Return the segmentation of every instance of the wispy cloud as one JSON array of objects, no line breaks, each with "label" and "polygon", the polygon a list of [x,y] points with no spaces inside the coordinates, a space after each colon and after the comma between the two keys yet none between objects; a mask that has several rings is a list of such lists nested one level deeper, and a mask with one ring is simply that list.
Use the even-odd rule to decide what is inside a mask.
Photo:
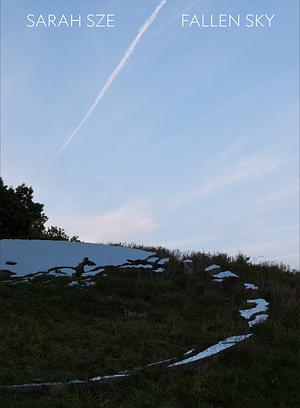
[{"label": "wispy cloud", "polygon": [[242,150],[245,150],[246,147],[249,146],[249,138],[245,137],[241,137],[237,139],[233,142],[233,143],[224,148],[221,152],[219,152],[212,157],[210,157],[207,161],[207,165],[210,167],[215,167],[216,164],[220,165],[220,163],[229,159],[233,159],[240,156]]},{"label": "wispy cloud", "polygon": [[[239,242],[239,246],[251,250],[257,248],[261,249],[261,243],[257,242],[249,244],[249,237],[257,240],[258,233],[256,224],[250,223],[246,226],[242,227],[236,232],[214,230],[210,232],[206,231],[200,235],[194,236],[190,238],[185,238],[172,240],[168,240],[160,242],[160,245],[170,248],[189,249],[198,249],[205,248],[210,251],[219,250],[224,251],[223,247],[228,250],[226,243],[230,241]],[[273,234],[273,236],[283,236],[289,233],[297,233],[298,229],[298,225],[289,225],[291,226],[279,227],[266,227],[261,232],[268,235]],[[233,252],[238,251],[235,248]],[[270,244],[274,244],[273,240]],[[229,251],[233,251],[231,247]]]},{"label": "wispy cloud", "polygon": [[147,19],[143,25],[139,30],[138,33],[131,43],[123,56],[120,61],[115,68],[111,73],[103,86],[97,96],[94,102],[88,110],[79,124],[71,134],[60,148],[56,154],[53,161],[55,161],[66,148],[75,136],[79,131],[89,117],[94,111],[109,89],[118,75],[124,67],[129,60],[136,47],[146,32],[154,22],[163,6],[164,6],[167,0],[161,0],[160,2],[153,12]]},{"label": "wispy cloud", "polygon": [[[80,223],[73,219],[69,224],[76,227],[76,230],[82,239],[89,241],[118,240],[134,241],[143,240],[153,232],[162,227],[161,220],[168,221],[170,215],[175,211],[185,209],[188,205],[213,193],[220,191],[225,188],[233,187],[241,183],[249,182],[258,177],[262,177],[275,170],[285,163],[283,160],[272,159],[263,157],[259,158],[255,156],[246,158],[230,165],[222,166],[214,176],[206,177],[206,182],[196,186],[188,190],[184,190],[172,198],[167,200],[161,200],[157,197],[150,199],[141,198],[137,200],[132,200],[126,203],[122,204],[117,208],[106,212],[87,217],[80,217]],[[174,242],[168,242],[168,246],[178,246],[183,247],[197,242],[197,244],[221,239],[228,240],[228,232],[225,235],[216,237],[211,234],[190,238],[187,240],[184,238]],[[67,228],[66,221],[62,224]],[[236,234],[232,237],[229,232],[230,238],[234,238]],[[239,230],[238,235],[243,233]]]},{"label": "wispy cloud", "polygon": [[298,196],[299,192],[299,187],[298,183],[293,183],[295,184],[291,185],[287,188],[286,188],[268,193],[263,195],[259,197],[255,200],[254,204],[259,204],[260,206],[264,204],[276,203],[280,203],[285,202],[288,200],[290,200],[291,196]]},{"label": "wispy cloud", "polygon": [[[133,242],[131,241],[139,242],[147,237],[161,225],[156,219],[152,205],[146,200],[134,200],[126,203],[117,208],[98,214],[88,216],[72,217],[64,217],[63,222],[64,227],[68,230],[69,226],[85,241],[90,242],[101,242],[114,241]],[[59,220],[54,221],[59,222]]]},{"label": "wispy cloud", "polygon": [[[282,208],[287,206],[293,206],[295,216],[297,213],[297,205],[299,202],[299,185],[294,182],[291,183],[286,187],[273,191],[266,192],[256,197],[244,207],[239,209],[236,213],[239,217],[251,217],[252,219],[258,216],[263,218],[265,223],[267,223],[271,213],[272,214]],[[288,214],[286,212],[282,214],[282,218]],[[270,213],[270,208],[272,208],[272,212]]]},{"label": "wispy cloud", "polygon": [[202,183],[187,191],[183,192],[172,201],[172,209],[176,209],[200,199],[211,193],[216,192],[226,187],[244,183],[263,176],[277,169],[281,166],[286,163],[286,160],[261,157],[255,155],[243,159],[230,166],[225,167],[219,166],[219,170],[215,176],[208,177],[208,181]]}]

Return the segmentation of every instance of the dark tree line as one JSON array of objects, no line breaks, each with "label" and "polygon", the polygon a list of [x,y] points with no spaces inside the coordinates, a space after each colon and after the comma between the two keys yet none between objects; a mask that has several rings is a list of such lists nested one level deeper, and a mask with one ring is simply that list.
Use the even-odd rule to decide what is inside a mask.
[{"label": "dark tree line", "polygon": [[6,186],[2,178],[0,178],[0,239],[44,239],[55,240],[78,241],[78,236],[69,237],[62,228],[52,226],[47,228],[45,225],[48,219],[44,212],[44,205],[33,201],[33,191],[32,187],[28,187],[24,183],[15,188]]}]

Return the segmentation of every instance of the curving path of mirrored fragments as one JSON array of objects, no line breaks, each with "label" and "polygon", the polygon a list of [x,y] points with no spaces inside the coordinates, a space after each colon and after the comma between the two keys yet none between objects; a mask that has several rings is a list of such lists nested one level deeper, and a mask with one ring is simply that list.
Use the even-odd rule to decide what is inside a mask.
[{"label": "curving path of mirrored fragments", "polygon": [[[88,384],[93,384],[119,380],[132,375],[141,370],[145,370],[150,367],[157,366],[161,366],[166,368],[170,368],[207,361],[213,357],[238,344],[250,338],[254,334],[250,332],[245,334],[231,336],[199,352],[194,348],[185,352],[183,355],[184,358],[172,358],[165,360],[148,364],[144,367],[138,368],[132,371],[126,371],[112,375],[101,376],[93,377],[86,381],[76,379],[65,382],[51,382],[24,384],[17,384],[5,386],[0,386],[0,390],[4,390],[16,392],[51,392],[57,390],[66,390],[73,386]],[[249,299],[246,301],[249,305],[254,304],[253,308],[239,310],[240,316],[248,321],[249,328],[252,328],[254,324],[259,324],[267,320],[269,316],[265,313],[268,309],[269,303],[264,299],[258,298],[256,299]],[[211,276],[212,281],[221,284],[226,279],[239,279],[239,276],[229,271],[221,271],[220,265],[212,265],[205,268],[205,273]],[[149,262],[154,262],[158,265],[164,265],[170,262],[168,258],[161,259],[153,256],[156,254],[149,255],[144,258]],[[258,287],[252,283],[244,283],[245,290],[249,291],[258,290]],[[68,286],[78,285],[78,281],[73,281]],[[85,285],[93,284],[93,282],[84,282]],[[130,263],[127,267],[133,267]],[[188,260],[190,265],[192,260]],[[140,267],[138,263],[135,267]],[[126,265],[121,265],[122,268]]]}]

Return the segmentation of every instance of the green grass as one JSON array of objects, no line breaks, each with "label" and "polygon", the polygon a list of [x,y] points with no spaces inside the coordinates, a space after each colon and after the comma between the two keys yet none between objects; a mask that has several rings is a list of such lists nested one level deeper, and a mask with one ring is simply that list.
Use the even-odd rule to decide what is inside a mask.
[{"label": "green grass", "polygon": [[[203,268],[212,263],[220,264],[223,270],[228,269],[241,275],[243,281],[255,282],[260,287],[259,295],[270,302],[270,317],[267,322],[253,329],[255,335],[246,343],[237,345],[219,362],[204,369],[182,370],[154,368],[146,372],[141,372],[116,384],[104,384],[96,388],[88,388],[59,396],[16,395],[4,393],[0,394],[0,407],[64,407],[131,407],[160,407],[164,408],[203,407],[283,408],[300,406],[300,274],[289,273],[284,266],[250,264],[242,255],[233,259],[222,254],[189,254],[196,266],[195,277],[189,289],[185,288],[185,279],[181,272],[180,255],[160,248],[160,256],[171,256],[170,274],[166,279],[144,278],[140,277],[133,279],[112,274],[104,278],[99,279],[96,286],[82,289],[67,286],[68,278],[52,279],[47,283],[42,277],[28,284],[0,284],[1,319],[0,324],[0,384],[6,384],[30,382],[38,378],[47,381],[65,380],[77,378],[84,379],[100,375],[111,374],[182,354],[191,347],[202,349],[232,335],[246,333],[248,324],[237,314],[246,299],[258,295],[244,292],[238,282],[233,289],[221,290],[204,279]],[[141,319],[124,319],[124,309],[146,313]]]}]

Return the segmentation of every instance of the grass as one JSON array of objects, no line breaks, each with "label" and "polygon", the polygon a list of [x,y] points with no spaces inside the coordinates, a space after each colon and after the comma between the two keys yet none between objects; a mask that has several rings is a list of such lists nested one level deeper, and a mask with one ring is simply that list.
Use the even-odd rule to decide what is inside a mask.
[{"label": "grass", "polygon": [[[59,396],[47,396],[0,394],[0,407],[41,407],[125,407],[160,407],[164,408],[203,407],[283,408],[300,406],[300,274],[290,272],[282,265],[253,265],[243,256],[232,258],[222,254],[193,253],[188,255],[194,260],[195,276],[188,290],[181,269],[182,254],[169,252],[161,247],[158,254],[171,257],[169,274],[165,279],[124,277],[112,273],[98,280],[96,286],[82,289],[67,286],[68,278],[52,279],[39,278],[28,284],[11,285],[0,284],[1,319],[0,326],[0,384],[6,384],[30,382],[37,378],[48,381],[78,378],[84,379],[104,374],[112,374],[178,355],[195,346],[200,350],[231,335],[242,334],[247,331],[246,322],[238,316],[238,310],[252,294],[246,293],[238,283],[233,288],[221,290],[206,279],[203,274],[204,267],[212,263],[219,263],[224,271],[228,269],[239,274],[243,280],[259,284],[259,295],[270,302],[270,318],[266,323],[254,327],[255,334],[249,342],[236,346],[217,364],[212,365],[204,370],[164,370],[154,368],[146,372],[141,372],[117,384],[104,384],[98,389],[88,388]],[[124,309],[145,314],[137,319],[124,319]]]}]

